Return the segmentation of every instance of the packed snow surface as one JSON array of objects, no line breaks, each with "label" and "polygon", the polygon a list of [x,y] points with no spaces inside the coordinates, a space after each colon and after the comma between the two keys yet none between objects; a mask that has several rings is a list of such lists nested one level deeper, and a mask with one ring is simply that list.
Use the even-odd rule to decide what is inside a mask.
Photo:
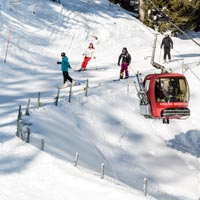
[{"label": "packed snow surface", "polygon": [[[173,37],[174,47],[171,51],[172,57],[172,62],[165,65],[167,69],[184,74],[190,86],[190,104],[191,116],[186,120],[170,120],[170,124],[164,124],[158,119],[146,119],[140,115],[139,102],[134,82],[136,81],[135,73],[140,70],[143,78],[150,73],[160,73],[150,63],[155,32],[127,13],[122,9],[106,0],[61,0],[61,4],[47,0],[1,0],[0,5],[0,92],[0,200],[45,200],[79,199],[134,200],[198,200],[200,196],[200,128],[199,117],[200,109],[199,105],[200,97],[199,89],[200,85],[200,47],[190,40]],[[55,102],[58,90],[57,86],[62,85],[63,80],[60,68],[56,63],[61,60],[60,52],[66,52],[72,68],[68,72],[73,79],[81,84],[73,87],[71,100],[69,97],[70,87],[60,90],[60,96],[57,107]],[[132,57],[132,61],[129,67],[130,78],[119,81],[112,81],[119,78],[120,68],[117,64],[119,55],[123,47],[127,48]],[[16,122],[18,114],[19,105],[22,105],[22,114],[23,130],[30,129],[31,135],[29,145],[16,136]],[[80,72],[74,72],[80,68],[83,58],[82,54],[90,42],[94,42],[95,50],[95,57],[89,63],[86,71]],[[157,46],[154,60],[162,64],[163,60],[163,51],[160,46],[163,35],[158,34]],[[194,32],[192,37],[200,44],[200,34]],[[31,115],[24,116],[29,98],[30,102],[29,111]],[[147,197],[143,193],[145,177],[147,180]],[[77,167],[73,167],[77,152],[79,156]],[[105,177],[101,179],[101,171],[104,163]],[[44,139],[44,151],[41,151],[41,139]],[[86,95],[86,85],[87,79],[89,87]],[[38,94],[42,105],[38,106]]]}]

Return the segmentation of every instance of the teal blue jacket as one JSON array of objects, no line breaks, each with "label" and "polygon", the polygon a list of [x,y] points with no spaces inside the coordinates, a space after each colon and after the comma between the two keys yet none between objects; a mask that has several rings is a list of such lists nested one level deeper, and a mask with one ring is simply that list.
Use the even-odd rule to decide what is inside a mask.
[{"label": "teal blue jacket", "polygon": [[68,60],[68,58],[66,55],[63,59],[62,57],[61,68],[62,71],[67,71],[68,72],[69,67],[70,69],[70,64]]}]

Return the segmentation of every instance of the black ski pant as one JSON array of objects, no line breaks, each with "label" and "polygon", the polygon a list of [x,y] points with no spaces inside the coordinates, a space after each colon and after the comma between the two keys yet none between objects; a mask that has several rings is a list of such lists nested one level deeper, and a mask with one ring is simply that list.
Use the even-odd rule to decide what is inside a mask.
[{"label": "black ski pant", "polygon": [[69,75],[68,71],[63,71],[63,79],[64,85],[67,80],[68,80],[72,83],[73,80]]},{"label": "black ski pant", "polygon": [[167,55],[168,57],[168,59],[171,60],[170,47],[164,47],[164,60],[166,60]]}]

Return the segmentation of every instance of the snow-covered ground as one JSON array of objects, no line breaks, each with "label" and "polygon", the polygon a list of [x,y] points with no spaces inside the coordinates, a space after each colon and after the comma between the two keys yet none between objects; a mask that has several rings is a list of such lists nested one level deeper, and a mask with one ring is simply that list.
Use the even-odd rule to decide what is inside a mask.
[{"label": "snow-covered ground", "polygon": [[[0,4],[0,86],[1,90],[0,99],[0,200],[7,200],[18,199],[22,200],[47,199],[51,200],[74,199],[122,199],[196,200],[200,198],[200,131],[199,116],[200,110],[199,103],[200,47],[190,40],[173,38],[172,62],[165,66],[176,72],[182,73],[184,64],[190,68],[183,72],[189,82],[190,90],[190,104],[191,116],[186,120],[171,120],[169,125],[163,124],[161,120],[151,119],[146,119],[139,114],[139,102],[134,84],[135,74],[139,69],[143,75],[159,72],[150,65],[154,35],[154,31],[150,29],[115,5],[110,4],[107,0],[62,0],[62,5],[46,0],[2,0]],[[84,84],[73,87],[73,94],[70,104],[68,100],[69,88],[61,90],[58,106],[54,106],[54,99],[57,93],[57,86],[62,84],[62,75],[58,64],[62,50],[66,52],[72,67],[69,73],[76,80],[89,80],[88,97],[85,96]],[[23,116],[23,120],[30,125],[32,146],[15,137],[16,131],[16,122],[19,105],[22,105],[24,115],[28,99],[31,99],[30,110],[30,116]],[[130,79],[114,82],[119,76],[118,57],[123,47],[127,48],[132,57],[132,62],[130,66]],[[79,69],[83,58],[82,54],[87,46],[93,39],[93,35],[99,37],[94,46],[96,59],[91,60],[86,71],[78,73],[73,69]],[[156,54],[155,60],[162,63],[163,52],[159,48],[163,35],[158,35]],[[44,152],[37,149],[39,138],[44,138],[45,142]],[[148,193],[146,198],[143,193],[143,186],[144,178],[148,179]],[[73,163],[76,152],[80,153],[78,167],[74,168]],[[105,166],[105,178],[100,180],[100,171],[102,162]],[[38,91],[41,95],[41,107],[37,110],[37,101]],[[6,62],[5,57],[9,32],[11,33]],[[200,34],[194,34],[194,39],[200,44]]]}]

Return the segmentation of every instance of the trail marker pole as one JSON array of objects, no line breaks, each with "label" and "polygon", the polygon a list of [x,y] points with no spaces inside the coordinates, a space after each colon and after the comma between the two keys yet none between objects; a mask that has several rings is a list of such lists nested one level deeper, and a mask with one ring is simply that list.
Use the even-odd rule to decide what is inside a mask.
[{"label": "trail marker pole", "polygon": [[8,49],[11,37],[12,27],[11,25],[10,28],[8,35],[7,44],[5,56],[4,61],[5,64],[6,62],[8,51]]},{"label": "trail marker pole", "polygon": [[18,120],[20,120],[22,115],[21,109],[21,105],[19,105],[18,114]]}]

